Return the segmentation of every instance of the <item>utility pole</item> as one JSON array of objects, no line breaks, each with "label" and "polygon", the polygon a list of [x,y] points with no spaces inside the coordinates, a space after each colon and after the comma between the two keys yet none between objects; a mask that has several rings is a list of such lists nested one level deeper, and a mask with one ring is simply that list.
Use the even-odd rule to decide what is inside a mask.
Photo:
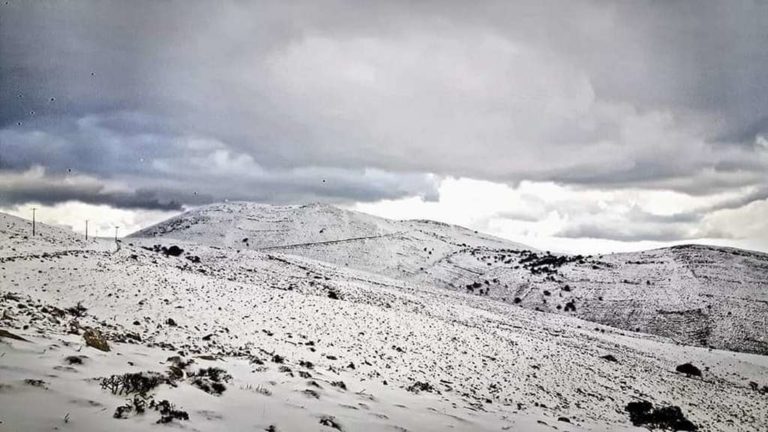
[{"label": "utility pole", "polygon": [[115,226],[115,234],[116,252],[120,251],[121,248],[120,243],[117,236],[118,234],[118,226]]},{"label": "utility pole", "polygon": [[32,210],[33,215],[32,234],[33,238],[36,234],[36,215],[35,217],[36,212],[36,208],[33,207]]},{"label": "utility pole", "polygon": [[89,222],[86,218],[85,223],[85,237],[86,243],[88,240],[88,222]]}]

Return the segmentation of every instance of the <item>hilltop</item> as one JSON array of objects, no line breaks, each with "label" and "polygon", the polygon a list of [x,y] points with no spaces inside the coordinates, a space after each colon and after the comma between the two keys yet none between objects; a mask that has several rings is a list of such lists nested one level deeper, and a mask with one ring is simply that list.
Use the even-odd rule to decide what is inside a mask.
[{"label": "hilltop", "polygon": [[321,204],[274,206],[244,202],[211,205],[192,210],[130,235],[129,239],[136,240],[143,238],[173,240],[201,245],[245,250],[278,252],[320,260],[334,264],[397,278],[410,278],[422,272],[424,268],[432,266],[446,256],[468,249],[499,249],[510,248],[531,250],[529,247],[460,227],[431,221],[395,221]]}]

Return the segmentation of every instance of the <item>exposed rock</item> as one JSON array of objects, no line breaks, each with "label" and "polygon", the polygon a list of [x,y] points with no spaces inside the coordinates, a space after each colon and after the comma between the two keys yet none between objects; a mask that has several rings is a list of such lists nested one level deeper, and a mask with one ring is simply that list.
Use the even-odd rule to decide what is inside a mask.
[{"label": "exposed rock", "polygon": [[97,329],[91,328],[87,328],[83,334],[83,338],[85,339],[86,345],[97,349],[108,353],[111,349],[106,339],[101,332]]}]

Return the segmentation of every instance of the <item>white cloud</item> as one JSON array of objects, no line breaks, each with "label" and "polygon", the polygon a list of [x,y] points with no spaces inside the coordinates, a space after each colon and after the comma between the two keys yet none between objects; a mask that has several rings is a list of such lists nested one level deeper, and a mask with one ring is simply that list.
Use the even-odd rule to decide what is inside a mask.
[{"label": "white cloud", "polygon": [[[578,253],[598,253],[637,250],[683,243],[706,243],[745,247],[767,250],[766,223],[768,219],[768,200],[756,201],[744,207],[718,209],[723,204],[739,197],[737,193],[717,194],[706,196],[694,196],[672,191],[638,189],[609,191],[569,187],[555,184],[523,181],[516,188],[508,185],[463,178],[447,178],[440,183],[438,201],[428,202],[415,198],[356,204],[353,209],[393,219],[432,219],[465,226],[542,249]],[[749,189],[741,194],[750,194]]]},{"label": "white cloud", "polygon": [[85,221],[88,220],[89,236],[111,237],[115,235],[115,227],[118,226],[118,236],[122,237],[143,228],[162,221],[178,213],[177,212],[142,210],[128,210],[116,208],[105,205],[95,205],[78,202],[66,202],[53,205],[43,205],[39,203],[30,202],[26,204],[10,207],[0,207],[0,211],[9,214],[28,219],[32,218],[32,208],[36,208],[36,221],[72,230],[80,234],[85,234]]}]

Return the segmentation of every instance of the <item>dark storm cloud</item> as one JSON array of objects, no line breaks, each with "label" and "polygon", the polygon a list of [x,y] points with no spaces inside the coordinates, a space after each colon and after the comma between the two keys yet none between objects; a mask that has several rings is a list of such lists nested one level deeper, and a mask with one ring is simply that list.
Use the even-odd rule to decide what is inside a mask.
[{"label": "dark storm cloud", "polygon": [[[515,184],[522,180],[547,180],[590,188],[657,188],[702,195],[768,184],[768,148],[765,144],[768,82],[768,2],[450,2],[270,2],[136,1],[25,2],[16,0],[0,8],[0,170],[19,172],[43,165],[48,176],[74,172],[153,194],[157,199],[192,204],[225,199],[249,199],[265,201],[370,201],[416,195],[435,200],[438,176],[465,176]],[[88,199],[125,207],[129,201],[91,192]]]},{"label": "dark storm cloud", "polygon": [[0,207],[11,207],[31,201],[45,205],[51,205],[71,201],[76,201],[92,204],[104,204],[119,208],[173,211],[183,209],[178,201],[170,201],[159,198],[154,191],[139,189],[135,191],[128,191],[110,190],[108,186],[95,179],[86,177],[45,176],[40,168],[23,173],[7,172],[0,174]]}]

